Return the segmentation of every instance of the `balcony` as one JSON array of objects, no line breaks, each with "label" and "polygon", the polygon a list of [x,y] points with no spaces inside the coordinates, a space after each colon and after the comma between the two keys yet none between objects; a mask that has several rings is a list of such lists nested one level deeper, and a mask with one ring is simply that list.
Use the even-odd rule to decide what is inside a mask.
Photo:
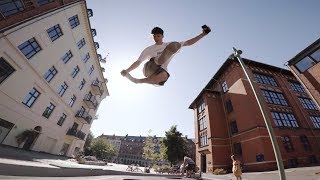
[{"label": "balcony", "polygon": [[92,120],[92,116],[87,113],[87,112],[79,110],[75,116],[76,117],[80,119],[83,119],[86,123],[91,124]]},{"label": "balcony", "polygon": [[78,131],[80,130],[70,128],[67,132],[66,135],[73,136],[82,140],[84,140],[86,135],[86,134],[81,131]]},{"label": "balcony", "polygon": [[96,29],[91,29],[92,36],[95,37],[97,34]]},{"label": "balcony", "polygon": [[92,9],[87,9],[87,11],[88,17],[92,17],[93,16],[93,12]]},{"label": "balcony", "polygon": [[94,80],[92,84],[91,84],[93,91],[92,92],[96,95],[102,95],[104,91],[102,85],[102,83],[98,80]]},{"label": "balcony", "polygon": [[101,67],[101,71],[104,72],[105,72],[105,68]]},{"label": "balcony", "polygon": [[98,49],[99,49],[99,43],[98,42],[94,42],[95,48]]},{"label": "balcony", "polygon": [[101,54],[97,54],[98,61],[100,62],[102,59],[102,55]]},{"label": "balcony", "polygon": [[86,94],[84,98],[84,101],[89,108],[92,109],[96,109],[98,105],[98,103],[95,97],[96,96],[94,96],[90,94]]},{"label": "balcony", "polygon": [[106,84],[108,83],[108,79],[106,78],[104,78],[105,85]]}]

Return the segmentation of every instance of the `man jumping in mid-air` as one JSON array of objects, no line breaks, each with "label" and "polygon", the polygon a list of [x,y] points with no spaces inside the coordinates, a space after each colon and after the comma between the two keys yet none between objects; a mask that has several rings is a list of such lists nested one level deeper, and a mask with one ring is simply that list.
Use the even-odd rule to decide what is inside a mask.
[{"label": "man jumping in mid-air", "polygon": [[[164,32],[161,28],[157,27],[153,28],[151,32],[154,38],[155,44],[148,47],[144,49],[137,61],[134,62],[130,67],[125,70],[121,70],[121,75],[126,77],[130,80],[135,83],[145,83],[157,85],[162,85],[166,82],[170,75],[168,72],[167,67],[173,56],[182,46],[188,46],[192,45],[208,34],[212,30],[207,26],[205,25],[201,27],[203,29],[202,33],[195,37],[186,41],[182,42],[171,42],[167,43],[163,42]],[[144,64],[143,73],[146,78],[138,79],[133,77],[128,73],[130,72],[138,67],[145,60],[150,60]]]}]

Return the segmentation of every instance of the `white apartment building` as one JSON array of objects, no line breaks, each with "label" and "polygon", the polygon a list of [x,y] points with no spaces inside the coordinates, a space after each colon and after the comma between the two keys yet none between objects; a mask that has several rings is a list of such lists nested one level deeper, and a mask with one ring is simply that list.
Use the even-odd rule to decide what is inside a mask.
[{"label": "white apartment building", "polygon": [[[100,63],[104,61],[97,51],[99,44],[94,42],[95,30],[91,28],[89,17],[93,15],[92,11],[87,9],[86,2],[82,0],[72,2],[50,10],[13,25],[0,32],[0,144],[23,148],[30,150],[60,155],[71,156],[82,150],[86,137],[95,118],[100,103],[109,93],[106,84],[107,80],[103,75],[104,70]],[[0,3],[1,16],[18,15],[28,9],[23,1],[8,1],[4,10],[4,1]],[[59,1],[38,1],[35,7],[49,6]],[[18,7],[17,2],[21,2],[22,8]],[[13,8],[13,12],[9,7],[9,6]]]}]

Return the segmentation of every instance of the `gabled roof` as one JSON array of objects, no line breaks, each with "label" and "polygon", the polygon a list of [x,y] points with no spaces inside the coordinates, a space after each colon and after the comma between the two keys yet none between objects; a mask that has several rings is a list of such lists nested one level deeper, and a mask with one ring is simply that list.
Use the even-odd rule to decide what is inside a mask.
[{"label": "gabled roof", "polygon": [[289,65],[291,65],[295,63],[295,62],[300,60],[306,56],[308,54],[312,52],[316,49],[320,47],[320,38],[306,48],[299,53],[291,59],[288,62]]},{"label": "gabled roof", "polygon": [[[193,109],[193,104],[197,102],[204,92],[217,93],[221,93],[218,91],[210,89],[216,82],[229,66],[234,62],[239,63],[237,60],[231,59],[229,56],[219,69],[213,76],[209,81],[208,83],[191,104],[190,103],[189,109]],[[281,73],[293,76],[293,74],[289,70],[266,64],[248,59],[244,58],[242,58],[243,62],[247,65],[249,65],[262,68],[271,70],[277,72],[281,72]]]}]

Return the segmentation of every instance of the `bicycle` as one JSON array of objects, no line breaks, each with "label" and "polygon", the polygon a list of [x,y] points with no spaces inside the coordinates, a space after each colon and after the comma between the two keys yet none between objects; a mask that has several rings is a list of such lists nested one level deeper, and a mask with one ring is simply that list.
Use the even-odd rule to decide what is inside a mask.
[{"label": "bicycle", "polygon": [[129,164],[126,170],[126,171],[137,172],[142,173],[143,172],[139,167],[139,165],[137,165],[131,164],[130,166]]}]

